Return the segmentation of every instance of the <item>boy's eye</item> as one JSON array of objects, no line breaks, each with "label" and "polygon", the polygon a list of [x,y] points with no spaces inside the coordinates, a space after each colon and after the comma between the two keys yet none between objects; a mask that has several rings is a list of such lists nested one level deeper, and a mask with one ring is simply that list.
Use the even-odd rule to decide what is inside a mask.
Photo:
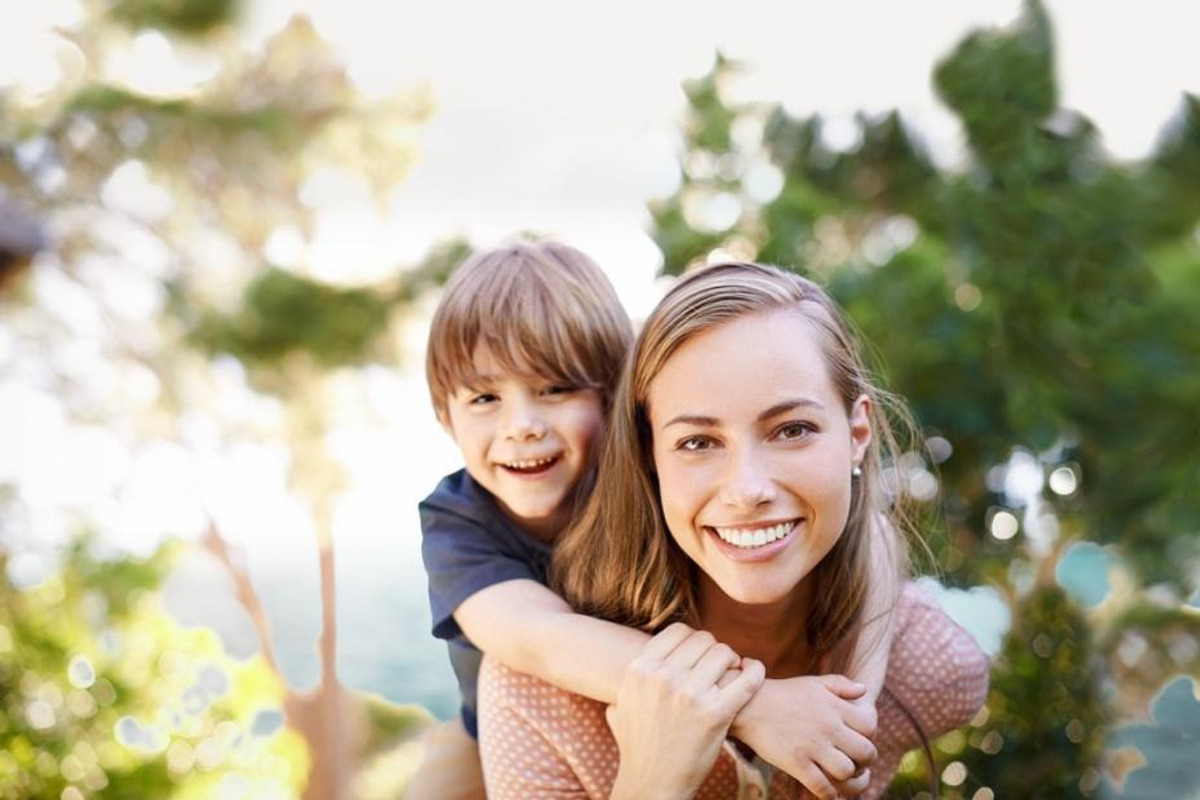
[{"label": "boy's eye", "polygon": [[484,392],[473,395],[468,402],[471,405],[483,405],[494,402],[499,398],[493,393],[488,393]]},{"label": "boy's eye", "polygon": [[554,384],[543,389],[543,394],[549,396],[568,394],[577,391],[577,387],[566,384]]},{"label": "boy's eye", "polygon": [[794,421],[785,423],[775,430],[775,438],[787,441],[792,441],[806,438],[817,431],[815,426],[807,422]]}]

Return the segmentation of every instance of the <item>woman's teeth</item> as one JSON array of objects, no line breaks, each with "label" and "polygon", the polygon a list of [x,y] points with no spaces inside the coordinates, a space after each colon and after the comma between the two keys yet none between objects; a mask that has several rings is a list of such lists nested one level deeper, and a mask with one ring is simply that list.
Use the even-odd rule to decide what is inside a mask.
[{"label": "woman's teeth", "polygon": [[791,531],[796,525],[796,519],[767,527],[750,530],[742,528],[713,528],[717,535],[725,542],[736,547],[743,548],[759,547],[781,539]]}]

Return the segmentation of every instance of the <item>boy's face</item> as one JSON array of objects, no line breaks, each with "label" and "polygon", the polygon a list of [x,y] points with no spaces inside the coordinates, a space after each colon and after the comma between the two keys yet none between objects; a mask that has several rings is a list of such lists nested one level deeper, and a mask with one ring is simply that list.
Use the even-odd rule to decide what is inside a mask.
[{"label": "boy's face", "polygon": [[591,466],[605,423],[598,392],[554,383],[535,376],[511,374],[502,369],[485,346],[479,346],[475,353],[475,366],[483,385],[470,389],[462,386],[448,398],[446,427],[463,454],[468,473],[497,499],[502,508],[522,529],[544,540],[551,540],[567,526],[574,508],[574,491]]}]

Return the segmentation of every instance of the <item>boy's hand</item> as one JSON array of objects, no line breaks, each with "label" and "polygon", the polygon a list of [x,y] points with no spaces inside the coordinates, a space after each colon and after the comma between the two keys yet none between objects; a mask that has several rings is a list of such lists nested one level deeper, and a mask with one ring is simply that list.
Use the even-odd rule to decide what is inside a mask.
[{"label": "boy's hand", "polygon": [[800,781],[818,800],[835,800],[840,797],[855,796],[866,789],[870,780],[869,768],[876,758],[876,750],[872,740],[876,732],[877,716],[874,705],[865,698],[866,687],[839,674],[766,681],[739,714],[732,727],[732,733],[751,747],[763,758]]}]

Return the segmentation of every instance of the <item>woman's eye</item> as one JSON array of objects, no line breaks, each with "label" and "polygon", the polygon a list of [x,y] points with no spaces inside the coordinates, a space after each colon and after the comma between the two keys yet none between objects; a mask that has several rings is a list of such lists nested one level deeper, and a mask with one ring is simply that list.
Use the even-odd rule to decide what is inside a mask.
[{"label": "woman's eye", "polygon": [[686,452],[701,452],[710,449],[713,445],[712,440],[707,437],[699,436],[692,436],[680,440],[677,445],[677,449]]},{"label": "woman's eye", "polygon": [[776,437],[783,440],[796,440],[805,438],[815,432],[815,427],[808,423],[804,422],[789,422],[780,426],[776,431]]}]

